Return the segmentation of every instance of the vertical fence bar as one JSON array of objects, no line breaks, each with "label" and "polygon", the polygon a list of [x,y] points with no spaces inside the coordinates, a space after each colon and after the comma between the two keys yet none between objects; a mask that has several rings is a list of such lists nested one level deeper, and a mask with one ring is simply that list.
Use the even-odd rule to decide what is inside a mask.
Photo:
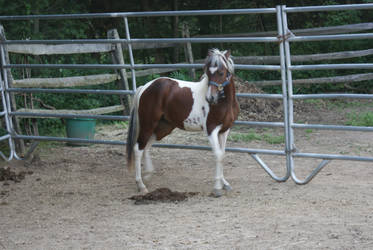
[{"label": "vertical fence bar", "polygon": [[283,177],[279,177],[261,160],[257,154],[251,154],[251,156],[267,173],[270,177],[279,182],[283,182],[287,181],[290,176],[291,170],[289,154],[290,150],[290,146],[288,132],[289,132],[288,113],[288,98],[286,84],[286,68],[284,52],[284,33],[282,21],[282,17],[281,6],[276,6],[276,10],[277,26],[279,41],[279,49],[281,70],[282,90],[283,104],[284,126],[285,141],[286,163],[286,172]]},{"label": "vertical fence bar", "polygon": [[128,18],[126,17],[124,17],[125,29],[126,34],[126,38],[128,41],[128,47],[130,62],[131,67],[132,81],[132,86],[134,91],[136,91],[136,76],[134,66],[134,59],[133,55],[132,46],[130,42],[131,39],[130,34],[128,22]]},{"label": "vertical fence bar", "polygon": [[278,29],[278,34],[280,38],[279,49],[280,58],[281,74],[282,88],[283,104],[284,126],[285,141],[286,163],[286,174],[283,179],[284,182],[290,177],[291,167],[290,163],[291,163],[290,155],[291,147],[289,133],[289,120],[288,105],[289,107],[287,89],[286,74],[286,70],[285,53],[284,49],[285,37],[285,31],[283,25],[283,19],[281,6],[277,5],[276,8],[276,13]]},{"label": "vertical fence bar", "polygon": [[12,120],[9,115],[10,111],[10,106],[11,108],[10,101],[9,92],[5,91],[8,89],[7,76],[7,70],[2,66],[6,64],[5,56],[5,52],[4,45],[1,44],[0,47],[0,62],[1,70],[0,75],[1,91],[1,95],[5,122],[7,131],[9,136],[8,141],[10,152],[10,153],[9,157],[7,157],[1,152],[0,151],[0,155],[4,160],[9,161],[11,161],[16,154],[15,153],[15,149],[14,142],[12,136],[11,136],[13,131]]},{"label": "vertical fence bar", "polygon": [[293,104],[293,98],[292,73],[290,69],[291,63],[290,45],[288,40],[286,38],[288,37],[289,33],[287,22],[287,16],[284,10],[287,7],[284,5],[281,6],[282,26],[284,34],[283,40],[285,55],[286,72],[287,82],[287,110],[288,114],[287,125],[287,130],[286,134],[288,138],[287,140],[288,144],[287,151],[287,164],[288,168],[290,168],[292,177],[293,179],[294,160],[292,154],[295,150],[293,130],[292,126],[294,121]]}]

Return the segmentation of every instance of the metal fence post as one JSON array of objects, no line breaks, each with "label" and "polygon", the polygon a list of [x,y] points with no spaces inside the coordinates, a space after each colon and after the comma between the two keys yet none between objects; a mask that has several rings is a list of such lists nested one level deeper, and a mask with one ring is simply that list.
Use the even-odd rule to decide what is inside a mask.
[{"label": "metal fence post", "polygon": [[287,135],[288,137],[289,147],[287,151],[287,155],[288,163],[293,181],[297,184],[302,184],[300,185],[306,184],[311,181],[313,177],[317,175],[317,173],[331,161],[325,159],[320,163],[318,167],[313,170],[303,181],[297,178],[294,168],[294,158],[293,153],[295,153],[296,149],[294,141],[294,132],[293,127],[294,123],[293,100],[293,85],[292,80],[291,61],[290,44],[288,39],[292,34],[288,28],[287,19],[287,15],[285,11],[286,6],[282,4],[281,8],[283,29],[285,33],[285,38],[284,40],[287,77],[288,97],[288,130]]},{"label": "metal fence post", "polygon": [[134,67],[134,59],[133,55],[132,46],[130,40],[131,40],[129,28],[128,22],[128,18],[126,17],[124,17],[125,29],[126,34],[126,38],[128,42],[128,46],[129,56],[131,68],[132,79],[133,91],[136,91],[136,75]]},{"label": "metal fence post", "polygon": [[283,114],[284,116],[284,126],[286,161],[286,172],[284,176],[280,177],[276,176],[270,168],[261,160],[257,154],[251,154],[252,158],[265,170],[270,177],[279,182],[283,182],[287,181],[290,176],[291,168],[290,147],[289,138],[288,133],[289,135],[288,111],[288,98],[286,84],[286,68],[284,50],[284,33],[282,19],[282,15],[281,6],[276,6],[276,10],[277,26],[279,42],[280,66],[282,85]]}]

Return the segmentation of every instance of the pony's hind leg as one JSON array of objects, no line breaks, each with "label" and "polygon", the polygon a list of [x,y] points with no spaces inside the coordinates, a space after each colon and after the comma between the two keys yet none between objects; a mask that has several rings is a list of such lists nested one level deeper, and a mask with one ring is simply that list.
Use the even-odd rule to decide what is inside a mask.
[{"label": "pony's hind leg", "polygon": [[138,186],[138,191],[144,194],[148,193],[148,191],[142,180],[141,171],[141,161],[144,151],[139,149],[139,145],[137,142],[134,147],[135,161],[136,180],[137,188]]},{"label": "pony's hind leg", "polygon": [[150,149],[156,138],[157,137],[153,134],[150,138],[146,145],[144,149],[143,157],[144,161],[144,174],[143,178],[146,180],[150,179],[154,170],[150,154]]}]

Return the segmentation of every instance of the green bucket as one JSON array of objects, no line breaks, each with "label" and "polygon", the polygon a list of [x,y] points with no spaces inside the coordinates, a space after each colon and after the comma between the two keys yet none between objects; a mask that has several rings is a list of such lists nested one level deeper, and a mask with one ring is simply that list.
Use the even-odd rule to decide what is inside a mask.
[{"label": "green bucket", "polygon": [[[67,137],[70,138],[89,139],[93,140],[94,138],[96,121],[95,119],[81,118],[74,118],[72,119],[66,119],[66,129]],[[77,146],[85,146],[90,144],[79,142],[68,142],[68,145]]]}]

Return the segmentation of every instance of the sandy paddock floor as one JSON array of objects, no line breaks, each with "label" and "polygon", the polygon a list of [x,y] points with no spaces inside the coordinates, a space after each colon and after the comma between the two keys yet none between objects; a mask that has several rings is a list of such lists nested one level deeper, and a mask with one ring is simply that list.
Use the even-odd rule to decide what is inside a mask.
[{"label": "sandy paddock floor", "polygon": [[[9,164],[2,163],[18,172],[23,170],[34,172],[19,183],[10,181],[0,182],[0,249],[373,249],[373,163],[345,161],[332,161],[309,185],[299,186],[292,182],[278,183],[271,179],[248,154],[227,153],[224,161],[226,178],[234,189],[220,198],[213,198],[209,196],[214,184],[214,158],[211,152],[186,150],[153,148],[152,155],[156,171],[151,180],[146,183],[150,191],[160,187],[166,187],[178,191],[200,193],[185,201],[176,203],[157,203],[145,205],[136,205],[128,198],[137,193],[133,174],[126,171],[124,147],[116,146],[94,145],[87,147],[69,147],[64,144],[52,144],[38,148],[39,156],[28,162],[14,161]],[[297,134],[297,148],[305,152],[324,152],[373,156],[373,135],[368,133],[351,133],[324,131],[315,131],[311,133],[301,132]],[[164,142],[207,144],[207,138],[198,133],[176,132]],[[100,126],[96,138],[125,138],[125,131],[116,126]],[[319,160],[296,159],[297,174],[302,178],[315,167]],[[243,146],[251,148],[274,148],[281,149],[283,145],[270,145],[262,141],[228,142],[229,146]],[[280,176],[284,173],[284,161],[282,157],[263,156],[264,161]]]}]

